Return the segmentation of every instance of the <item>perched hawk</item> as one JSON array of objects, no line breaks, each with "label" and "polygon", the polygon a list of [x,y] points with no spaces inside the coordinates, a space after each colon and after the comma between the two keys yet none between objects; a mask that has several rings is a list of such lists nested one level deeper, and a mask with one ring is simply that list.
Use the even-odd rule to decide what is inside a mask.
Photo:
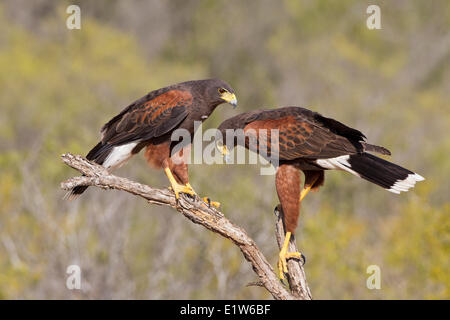
[{"label": "perched hawk", "polygon": [[[367,152],[375,152],[385,155],[391,155],[388,149],[366,143],[364,134],[333,119],[324,117],[318,113],[299,107],[284,107],[279,109],[267,110],[257,110],[237,115],[224,121],[219,127],[223,140],[222,145],[218,145],[224,155],[237,144],[241,144],[248,149],[260,153],[260,148],[264,147],[268,151],[267,159],[274,158],[278,155],[279,166],[276,173],[276,187],[278,195],[284,214],[284,220],[287,232],[278,263],[281,278],[283,278],[283,272],[287,272],[286,265],[286,258],[298,258],[302,255],[297,252],[287,252],[291,234],[295,231],[299,215],[300,203],[309,190],[316,189],[324,183],[324,170],[344,170],[380,186],[393,193],[399,193],[413,187],[417,181],[423,181],[423,177],[411,171],[373,155]],[[242,129],[245,134],[243,139],[232,138],[235,141],[226,141],[226,129]],[[271,129],[277,129],[279,145],[271,145]],[[299,170],[303,170],[305,177],[304,189],[300,191],[300,174]]]},{"label": "perched hawk", "polygon": [[[206,79],[208,80],[189,81],[173,85],[153,91],[132,103],[102,127],[101,132],[102,136],[101,140],[87,155],[87,159],[95,162],[111,170],[119,167],[146,146],[146,158],[151,166],[157,168],[163,168],[170,181],[172,189],[178,198],[180,192],[195,195],[194,191],[188,182],[188,168],[186,163],[181,161],[173,161],[172,149],[176,143],[171,141],[171,133],[178,128],[185,129],[193,136],[194,130],[194,121],[203,121],[208,118],[217,106],[223,103],[228,103],[236,107],[237,102],[234,90],[224,81],[217,79]],[[66,199],[74,199],[86,190],[88,186],[77,186],[66,195]],[[187,149],[181,149],[181,153]]]}]

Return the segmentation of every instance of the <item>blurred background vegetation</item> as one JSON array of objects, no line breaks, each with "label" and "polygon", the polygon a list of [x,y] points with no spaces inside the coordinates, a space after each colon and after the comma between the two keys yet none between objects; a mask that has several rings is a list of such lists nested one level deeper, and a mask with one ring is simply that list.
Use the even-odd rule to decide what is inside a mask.
[{"label": "blurred background vegetation", "polygon": [[[244,286],[256,277],[234,244],[197,226],[170,209],[154,206],[123,192],[91,189],[76,202],[63,202],[59,182],[77,173],[60,162],[62,152],[85,154],[99,139],[99,127],[127,105],[151,90],[185,80],[216,77],[226,80],[237,90],[239,109],[221,106],[204,125],[214,127],[227,117],[256,108],[295,105],[307,107],[364,131],[370,141],[393,150],[392,160],[423,175],[427,179],[407,194],[396,195],[342,172],[327,172],[325,187],[304,200],[297,236],[298,245],[307,257],[306,272],[315,299],[419,299],[450,298],[450,207],[449,203],[450,153],[450,6],[447,0],[425,1],[211,1],[205,0],[175,1],[29,1],[5,0],[0,5],[0,298],[135,298],[139,299],[270,298],[263,288]],[[223,211],[231,220],[246,229],[275,268],[278,254],[275,238],[273,209],[277,203],[273,176],[260,176],[258,166],[192,165],[190,171],[191,183],[201,195],[207,195],[223,204]],[[150,170],[140,154],[116,173],[159,188],[169,185],[163,172]],[[76,263],[82,268],[82,291],[66,289],[66,267]],[[72,3],[81,6],[81,30],[67,30],[65,9]],[[373,263],[381,268],[381,290],[366,289],[366,268]],[[367,30],[367,5],[380,5],[382,30]]]}]

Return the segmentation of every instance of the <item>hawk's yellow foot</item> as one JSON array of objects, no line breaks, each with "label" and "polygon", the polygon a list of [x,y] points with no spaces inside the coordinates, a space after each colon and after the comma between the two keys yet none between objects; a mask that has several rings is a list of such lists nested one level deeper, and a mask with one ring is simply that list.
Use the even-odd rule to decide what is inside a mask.
[{"label": "hawk's yellow foot", "polygon": [[212,201],[211,200],[209,197],[203,197],[202,199],[206,204],[207,202],[208,206],[212,206],[211,205],[217,208],[218,208],[222,205],[221,204],[220,202]]},{"label": "hawk's yellow foot", "polygon": [[172,173],[169,168],[165,168],[164,170],[171,184],[171,185],[170,189],[175,192],[176,198],[177,199],[179,199],[179,195],[180,193],[184,193],[194,197],[197,195],[195,191],[193,189],[189,184],[183,185],[179,184],[175,179]]},{"label": "hawk's yellow foot", "polygon": [[188,187],[177,183],[176,185],[169,186],[169,190],[174,191],[175,195],[176,195],[176,199],[179,199],[179,195],[180,193],[184,193],[194,197],[197,195],[194,190]]},{"label": "hawk's yellow foot", "polygon": [[[203,197],[202,200],[206,203],[207,203],[210,208],[211,205],[217,208],[219,208],[221,204],[220,203],[220,202],[211,201],[209,197]],[[192,189],[191,185],[189,184],[191,183],[187,183],[186,186]]]},{"label": "hawk's yellow foot", "polygon": [[298,259],[303,259],[304,261],[304,256],[299,252],[287,252],[290,239],[291,235],[291,232],[287,232],[285,237],[284,242],[279,254],[279,260],[278,262],[279,276],[282,281],[284,278],[284,273],[288,273],[287,266],[287,259],[293,258]]}]

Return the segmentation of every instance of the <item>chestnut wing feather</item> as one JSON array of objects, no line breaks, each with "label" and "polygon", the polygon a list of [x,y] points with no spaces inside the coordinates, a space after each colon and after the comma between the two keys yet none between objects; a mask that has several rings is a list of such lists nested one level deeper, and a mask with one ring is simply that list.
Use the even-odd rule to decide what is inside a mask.
[{"label": "chestnut wing feather", "polygon": [[170,90],[159,94],[157,93],[150,94],[138,100],[126,108],[118,115],[109,121],[102,129],[102,142],[110,144],[118,145],[138,140],[142,141],[161,136],[172,130],[184,120],[188,114],[193,100],[191,93],[184,90]]}]

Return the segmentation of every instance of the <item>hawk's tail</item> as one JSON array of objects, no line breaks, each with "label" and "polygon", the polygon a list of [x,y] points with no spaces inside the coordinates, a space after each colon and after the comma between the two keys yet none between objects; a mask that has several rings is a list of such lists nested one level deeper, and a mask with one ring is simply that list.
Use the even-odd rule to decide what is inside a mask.
[{"label": "hawk's tail", "polygon": [[347,155],[329,159],[320,159],[315,162],[322,167],[328,169],[337,169],[346,171],[378,185],[391,192],[399,194],[401,192],[405,192],[414,187],[416,182],[424,180],[424,178],[418,174],[395,164],[368,153],[360,153],[362,154]]},{"label": "hawk's tail", "polygon": [[424,178],[418,174],[395,164],[368,153],[361,153],[363,154],[352,155],[351,154],[347,160],[348,166],[344,164],[350,170],[346,170],[362,178],[380,186],[391,192],[399,194],[401,192],[405,192],[414,187],[416,182],[424,180]]},{"label": "hawk's tail", "polygon": [[[113,146],[99,142],[86,156],[87,159],[99,164],[102,165],[105,160],[111,152],[113,148]],[[79,197],[89,186],[77,186],[72,189],[65,194],[64,199],[70,201],[75,199]]]}]

